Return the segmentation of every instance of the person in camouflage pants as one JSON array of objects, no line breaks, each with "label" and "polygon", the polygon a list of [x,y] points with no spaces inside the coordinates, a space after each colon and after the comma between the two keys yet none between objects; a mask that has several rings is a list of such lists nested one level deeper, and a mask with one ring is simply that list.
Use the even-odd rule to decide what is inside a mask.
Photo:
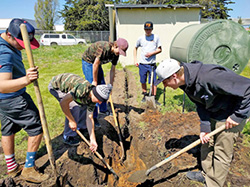
[{"label": "person in camouflage pants", "polygon": [[64,113],[66,117],[65,121],[65,125],[63,137],[64,143],[73,146],[79,145],[79,140],[76,139],[77,133],[74,131],[77,129],[86,129],[86,125],[88,130],[90,138],[90,147],[91,151],[97,151],[97,145],[94,130],[94,126],[93,113],[96,103],[100,104],[108,99],[112,88],[112,84],[106,85],[101,85],[95,86],[90,84],[88,81],[77,75],[69,73],[64,73],[53,77],[49,84],[48,88],[50,92],[60,103],[61,108]]},{"label": "person in camouflage pants", "polygon": [[[115,74],[115,67],[117,64],[120,55],[126,56],[126,51],[128,48],[128,41],[122,38],[119,38],[118,40],[113,43],[105,41],[99,41],[95,43],[94,43],[87,49],[85,51],[82,56],[82,69],[86,79],[87,80],[95,86],[102,84],[105,84],[103,69],[102,69],[101,65],[109,62],[113,63],[110,72],[110,84],[113,85],[114,78]],[[97,104],[94,111],[94,115],[95,125],[99,125],[97,118],[98,114],[98,111],[97,106],[99,106],[99,111],[105,115],[109,115],[109,112],[107,110],[107,105],[104,101],[101,105]]]}]

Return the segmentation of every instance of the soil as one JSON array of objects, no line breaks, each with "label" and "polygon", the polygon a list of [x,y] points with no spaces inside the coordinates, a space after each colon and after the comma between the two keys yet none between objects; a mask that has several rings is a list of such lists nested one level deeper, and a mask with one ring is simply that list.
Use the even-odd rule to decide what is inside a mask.
[{"label": "soil", "polygon": [[[146,104],[140,104],[141,96],[141,92],[140,83],[136,81],[135,77],[139,76],[125,69],[122,71],[116,71],[116,76],[112,93],[112,98],[117,116],[118,126],[120,127],[125,153],[123,157],[118,135],[119,129],[115,123],[113,116],[99,116],[99,121],[102,127],[96,128],[96,134],[98,146],[98,151],[109,165],[119,177],[117,181],[115,177],[99,158],[93,154],[83,140],[78,147],[65,146],[62,141],[62,135],[55,137],[52,141],[53,151],[56,161],[57,170],[61,177],[57,178],[61,180],[56,183],[52,169],[48,160],[47,152],[45,146],[38,151],[39,158],[35,161],[40,171],[49,174],[50,178],[46,181],[40,184],[34,184],[26,182],[17,177],[13,179],[7,177],[0,180],[0,186],[75,186],[96,187],[100,186],[119,187],[150,187],[203,186],[202,183],[191,181],[185,177],[187,171],[191,170],[195,171],[200,169],[199,157],[200,153],[199,145],[184,153],[171,161],[152,171],[146,179],[147,180],[137,183],[128,181],[128,178],[137,171],[143,170],[145,171],[176,152],[198,139],[199,129],[199,119],[196,112],[182,113],[170,113],[162,114],[160,109],[149,109]],[[242,134],[235,145],[234,157],[226,182],[224,186],[250,186],[250,148],[244,145],[243,141],[245,137]],[[1,167],[1,174],[6,173],[6,168]],[[85,137],[89,139],[87,131],[82,131]]]}]

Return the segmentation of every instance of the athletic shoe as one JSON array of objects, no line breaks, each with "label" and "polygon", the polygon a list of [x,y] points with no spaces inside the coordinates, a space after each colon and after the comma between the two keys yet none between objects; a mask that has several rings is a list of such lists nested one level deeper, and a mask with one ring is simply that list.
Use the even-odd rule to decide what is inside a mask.
[{"label": "athletic shoe", "polygon": [[8,173],[8,177],[9,176],[13,178],[19,175],[23,169],[23,165],[19,165],[19,163],[16,168],[12,171]]},{"label": "athletic shoe", "polygon": [[99,114],[101,115],[108,116],[113,116],[113,113],[107,110],[108,111],[102,112],[100,110]]},{"label": "athletic shoe", "polygon": [[73,146],[78,146],[80,144],[79,139],[78,141],[75,137],[67,136],[65,140],[63,137],[63,142],[68,145]]},{"label": "athletic shoe", "polygon": [[146,92],[142,92],[143,97],[141,101],[143,103],[147,102],[146,101],[146,96],[148,96],[148,93]]},{"label": "athletic shoe", "polygon": [[155,98],[155,104],[159,106],[161,106],[161,102],[160,104]]},{"label": "athletic shoe", "polygon": [[191,180],[197,181],[203,183],[205,183],[205,178],[201,172],[202,171],[196,172],[194,172],[188,171],[186,175],[188,179],[189,178]]},{"label": "athletic shoe", "polygon": [[36,168],[35,166],[33,167],[26,168],[24,167],[22,172],[20,178],[29,182],[38,183],[40,183],[48,179],[49,177],[49,175],[40,173]]},{"label": "athletic shoe", "polygon": [[101,125],[98,120],[97,118],[94,118],[95,127],[97,128],[101,127]]}]

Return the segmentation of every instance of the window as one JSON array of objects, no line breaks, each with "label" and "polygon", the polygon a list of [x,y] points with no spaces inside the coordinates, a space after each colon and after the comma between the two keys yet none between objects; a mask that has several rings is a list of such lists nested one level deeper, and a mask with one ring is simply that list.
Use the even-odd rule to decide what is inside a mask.
[{"label": "window", "polygon": [[66,35],[62,35],[62,38],[65,39],[66,39]]},{"label": "window", "polygon": [[71,35],[67,35],[68,39],[76,39]]}]

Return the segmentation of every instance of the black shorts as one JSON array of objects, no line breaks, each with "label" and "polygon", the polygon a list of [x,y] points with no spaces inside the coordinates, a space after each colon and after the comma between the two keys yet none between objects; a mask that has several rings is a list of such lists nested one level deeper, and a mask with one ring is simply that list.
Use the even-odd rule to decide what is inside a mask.
[{"label": "black shorts", "polygon": [[30,96],[30,95],[25,92],[23,94],[14,98],[6,99],[0,99],[0,112],[1,128],[2,136],[9,136],[14,134],[23,129],[27,132],[29,136],[35,136],[40,134],[43,132],[38,110],[36,106]]}]

